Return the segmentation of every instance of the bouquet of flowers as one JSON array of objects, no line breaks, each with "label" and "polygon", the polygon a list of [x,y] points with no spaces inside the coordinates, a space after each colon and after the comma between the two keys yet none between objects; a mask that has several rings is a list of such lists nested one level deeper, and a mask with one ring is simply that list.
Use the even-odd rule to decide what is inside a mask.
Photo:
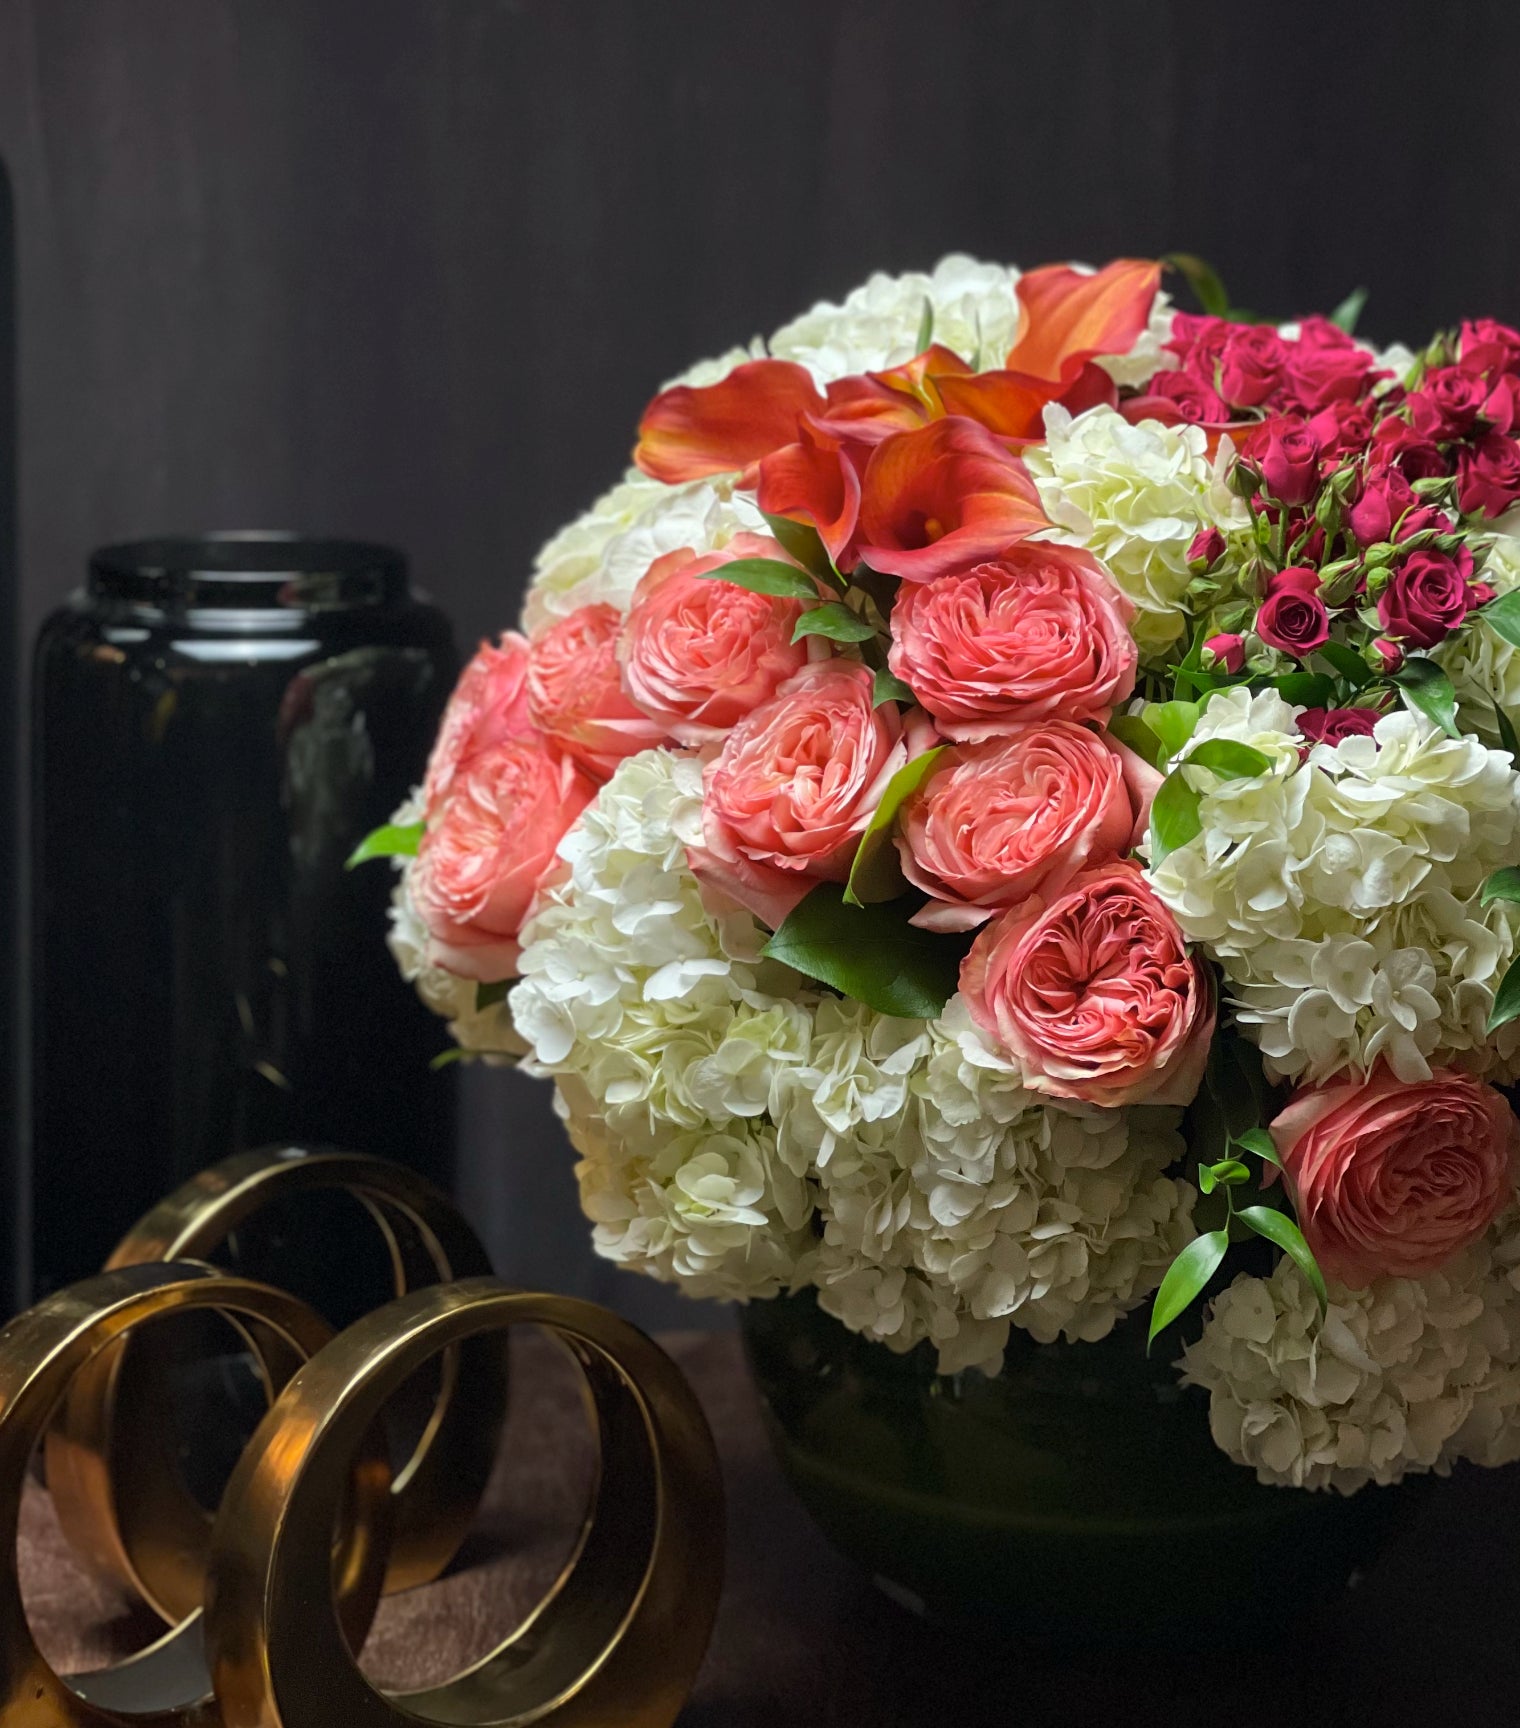
[{"label": "bouquet of flowers", "polygon": [[520,633],[482,647],[460,682],[417,797],[361,850],[397,858],[392,949],[467,1055],[514,1060],[555,1082],[598,1252],[702,1296],[750,1300],[806,1288],[843,1324],[900,1352],[927,1340],[943,1372],[997,1372],[1012,1327],[1040,1340],[1096,1340],[1147,1304],[1152,1338],[1177,1323],[1182,1381],[1207,1389],[1216,1443],[1268,1482],[1341,1489],[1520,1456],[1520,1130],[1501,1087],[1520,1074],[1520,332],[1480,319],[1411,350],[1378,350],[1352,335],[1358,304],[1280,327],[1234,310],[1199,260],[1175,259],[1204,310],[1174,310],[1154,261],[1016,271],[951,256],[932,273],[884,277],[676,380],[645,411],[631,472],[539,554]]}]

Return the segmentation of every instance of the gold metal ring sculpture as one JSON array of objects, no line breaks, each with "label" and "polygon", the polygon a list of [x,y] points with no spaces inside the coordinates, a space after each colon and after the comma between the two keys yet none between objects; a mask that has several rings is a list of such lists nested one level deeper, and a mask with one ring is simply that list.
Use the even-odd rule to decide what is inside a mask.
[{"label": "gold metal ring sculpture", "polygon": [[[189,1489],[166,1447],[150,1338],[104,1351],[77,1378],[46,1445],[47,1479],[65,1535],[93,1569],[135,1593],[169,1623],[179,1622],[202,1605],[212,1517]],[[322,1189],[350,1194],[370,1214],[390,1261],[395,1292],[491,1272],[489,1258],[475,1233],[449,1199],[406,1167],[339,1150],[275,1147],[239,1154],[201,1173],[149,1212],[117,1246],[108,1269],[154,1261],[209,1258],[250,1218],[270,1204]],[[454,1556],[477,1512],[496,1454],[507,1408],[507,1358],[500,1338],[468,1337],[442,1357],[438,1379],[396,1386],[391,1412],[421,1438],[395,1474],[391,1545],[384,1586],[387,1594],[433,1580]],[[244,1330],[271,1397],[297,1365]]]},{"label": "gold metal ring sculpture", "polygon": [[[198,1617],[193,1616],[142,1654],[108,1669],[69,1681],[56,1674],[37,1650],[22,1603],[15,1557],[21,1499],[31,1457],[77,1374],[136,1328],[170,1313],[210,1309],[236,1317],[269,1360],[301,1361],[328,1342],[332,1330],[310,1307],[285,1292],[191,1263],[142,1265],[101,1275],[53,1295],[0,1331],[0,1728],[218,1728],[223,1717],[211,1697]],[[360,1434],[331,1503],[335,1515],[311,1537],[313,1553],[320,1550],[325,1592],[335,1590],[339,1607],[331,1611],[338,1638],[361,1642],[379,1598],[390,1509],[390,1468],[378,1441]],[[338,1507],[346,1512],[343,1543],[333,1552]],[[327,1721],[321,1712],[305,1718],[304,1728]]]},{"label": "gold metal ring sculpture", "polygon": [[[358,1322],[297,1372],[263,1421],[233,1475],[216,1521],[206,1607],[207,1649],[226,1728],[417,1728],[433,1723],[505,1728],[532,1723],[567,1728],[670,1728],[688,1694],[709,1637],[721,1582],[723,1495],[711,1437],[693,1394],[671,1360],[643,1334],[599,1307],[572,1299],[516,1292],[492,1280],[479,1279],[411,1294]],[[584,1375],[600,1451],[600,1480],[573,1555],[553,1590],[521,1627],[489,1656],[444,1685],[386,1698],[367,1682],[353,1661],[332,1606],[329,1535],[357,1447],[391,1394],[434,1355],[522,1324],[541,1325],[567,1349]]]}]

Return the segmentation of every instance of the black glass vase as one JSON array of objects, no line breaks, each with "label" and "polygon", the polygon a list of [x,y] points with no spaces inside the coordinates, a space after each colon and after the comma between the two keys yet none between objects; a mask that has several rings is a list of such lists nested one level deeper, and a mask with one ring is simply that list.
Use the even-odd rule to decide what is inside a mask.
[{"label": "black glass vase", "polygon": [[236,1150],[280,1140],[334,1143],[401,1160],[448,1187],[454,1146],[454,1077],[429,1065],[447,1038],[399,976],[384,943],[392,872],[384,866],[344,869],[356,842],[388,816],[420,778],[458,663],[442,613],[411,593],[401,555],[366,543],[251,534],[136,543],[104,549],[91,558],[88,585],[46,621],[38,642],[33,683],[33,1127],[29,1177],[34,1295],[93,1272],[133,1220],[192,1173]]}]

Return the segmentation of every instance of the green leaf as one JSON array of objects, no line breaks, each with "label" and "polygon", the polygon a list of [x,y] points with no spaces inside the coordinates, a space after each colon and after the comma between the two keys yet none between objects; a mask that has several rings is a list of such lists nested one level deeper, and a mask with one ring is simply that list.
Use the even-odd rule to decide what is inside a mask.
[{"label": "green leaf", "polygon": [[1427,717],[1449,737],[1456,738],[1460,736],[1455,717],[1456,701],[1454,688],[1448,675],[1435,661],[1415,656],[1406,660],[1393,677],[1393,681],[1399,688],[1407,706]]},{"label": "green leaf", "polygon": [[779,560],[760,558],[745,558],[731,561],[699,574],[705,579],[728,581],[749,590],[764,594],[812,601],[818,598],[816,581],[807,573],[793,565]]},{"label": "green leaf", "polygon": [[1520,646],[1520,588],[1499,596],[1479,609],[1479,615],[1499,636],[1512,645]]},{"label": "green leaf", "polygon": [[1508,713],[1494,700],[1491,704],[1497,731],[1500,737],[1501,745],[1511,756],[1513,765],[1520,767],[1520,740]]},{"label": "green leaf", "polygon": [[[902,892],[904,883],[896,864],[896,851],[891,845],[891,833],[902,805],[929,778],[947,746],[936,746],[908,762],[893,775],[861,837],[844,892],[844,901],[853,907],[888,899]],[[881,868],[883,861],[892,866],[887,872]]]},{"label": "green leaf", "polygon": [[1349,335],[1354,333],[1358,321],[1368,299],[1368,290],[1364,287],[1358,287],[1349,294],[1330,315],[1330,322]]},{"label": "green leaf", "polygon": [[1228,1230],[1220,1229],[1199,1236],[1182,1251],[1171,1264],[1155,1296],[1148,1335],[1147,1352],[1159,1333],[1179,1317],[1203,1291],[1223,1260],[1229,1244]]},{"label": "green leaf", "polygon": [[477,983],[475,999],[475,1011],[480,1012],[504,1002],[510,990],[513,980],[507,980]]},{"label": "green leaf", "polygon": [[1495,870],[1483,884],[1480,893],[1480,905],[1486,906],[1496,900],[1511,902],[1520,902],[1520,867],[1508,866]]},{"label": "green leaf", "polygon": [[820,635],[839,642],[854,643],[873,639],[877,634],[875,628],[840,602],[829,602],[804,612],[795,625],[792,638],[794,643],[807,636]]},{"label": "green leaf", "polygon": [[1486,1032],[1491,1033],[1520,1016],[1520,958],[1516,958],[1508,968],[1495,995],[1494,1002],[1487,1021]]},{"label": "green leaf", "polygon": [[1197,703],[1176,700],[1160,703],[1148,704],[1143,713],[1144,722],[1162,743],[1167,759],[1180,753],[1190,739],[1197,725],[1201,711]]},{"label": "green leaf", "polygon": [[1218,273],[1200,256],[1183,253],[1170,253],[1161,261],[1176,268],[1186,279],[1203,311],[1210,316],[1225,318],[1230,312],[1230,298]]},{"label": "green leaf", "polygon": [[909,706],[916,702],[916,697],[909,686],[889,671],[879,668],[874,674],[873,685],[873,708],[878,707],[889,701],[895,701]]},{"label": "green leaf", "polygon": [[764,947],[764,954],[889,1016],[934,1019],[957,989],[961,961],[970,939],[921,930],[907,923],[918,897],[861,907],[845,904],[841,885],[822,882],[792,912]]},{"label": "green leaf", "polygon": [[437,1072],[456,1064],[469,1061],[469,1054],[461,1047],[456,1045],[438,1053],[429,1062],[430,1071]]},{"label": "green leaf", "polygon": [[1235,1216],[1257,1234],[1272,1242],[1290,1256],[1314,1291],[1323,1316],[1328,1306],[1328,1296],[1322,1272],[1298,1225],[1284,1213],[1272,1207],[1256,1205],[1240,1209]]},{"label": "green leaf", "polygon": [[931,299],[926,295],[923,300],[922,313],[917,332],[916,340],[915,355],[920,355],[930,347],[933,340],[935,321],[934,309]]},{"label": "green leaf", "polygon": [[1150,825],[1151,866],[1158,866],[1172,852],[1187,844],[1201,832],[1200,794],[1186,782],[1180,771],[1173,771],[1163,782],[1153,800]]},{"label": "green leaf", "polygon": [[1313,708],[1328,708],[1335,705],[1336,694],[1334,681],[1321,673],[1295,672],[1282,675],[1274,681],[1279,694],[1292,705]]},{"label": "green leaf", "polygon": [[1254,777],[1270,771],[1273,761],[1261,750],[1234,740],[1213,737],[1201,743],[1183,759],[1185,765],[1202,767],[1222,778],[1231,779]]},{"label": "green leaf", "polygon": [[838,580],[829,555],[815,527],[784,516],[763,513],[772,535],[791,558],[813,574],[834,584]]},{"label": "green leaf", "polygon": [[424,830],[424,823],[420,822],[402,825],[392,824],[376,828],[361,841],[347,861],[346,868],[352,869],[361,864],[379,857],[416,857]]},{"label": "green leaf", "polygon": [[1373,675],[1371,670],[1358,654],[1349,645],[1330,639],[1316,653],[1330,665],[1338,675],[1348,683],[1354,692],[1358,692],[1371,682]]},{"label": "green leaf", "polygon": [[1200,1191],[1206,1195],[1211,1194],[1218,1185],[1234,1186],[1250,1180],[1251,1173],[1249,1167],[1238,1159],[1226,1158],[1210,1164],[1201,1164],[1198,1173]]},{"label": "green leaf", "polygon": [[1159,768],[1165,760],[1164,748],[1156,734],[1139,715],[1119,713],[1111,716],[1107,728],[1109,734],[1135,752],[1152,767]]},{"label": "green leaf", "polygon": [[1234,1143],[1277,1167],[1281,1168],[1281,1160],[1268,1130],[1260,1126],[1246,1130],[1233,1136]]}]

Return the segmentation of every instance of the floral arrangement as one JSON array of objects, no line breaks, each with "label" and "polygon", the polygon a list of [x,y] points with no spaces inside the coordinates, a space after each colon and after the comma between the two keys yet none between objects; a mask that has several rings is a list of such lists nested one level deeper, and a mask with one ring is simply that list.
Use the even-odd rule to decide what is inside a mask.
[{"label": "floral arrangement", "polygon": [[1156,262],[1016,271],[949,257],[930,275],[884,276],[664,388],[642,417],[633,471],[542,550],[519,633],[482,648],[461,679],[418,796],[362,849],[397,858],[393,951],[467,1055],[511,1059],[554,1081],[600,1253],[699,1295],[751,1300],[811,1286],[830,1315],[898,1351],[929,1341],[943,1372],[997,1371],[1012,1327],[1040,1340],[1094,1340],[1149,1303],[1151,1337],[1180,1322],[1182,1381],[1207,1389],[1217,1444],[1268,1482],[1341,1489],[1520,1456],[1520,1129],[1500,1087],[1520,1075],[1520,334],[1487,320],[1381,353],[1351,334],[1359,306],[1277,327],[1232,310],[1206,266],[1177,260],[1204,310],[1175,310]]}]

